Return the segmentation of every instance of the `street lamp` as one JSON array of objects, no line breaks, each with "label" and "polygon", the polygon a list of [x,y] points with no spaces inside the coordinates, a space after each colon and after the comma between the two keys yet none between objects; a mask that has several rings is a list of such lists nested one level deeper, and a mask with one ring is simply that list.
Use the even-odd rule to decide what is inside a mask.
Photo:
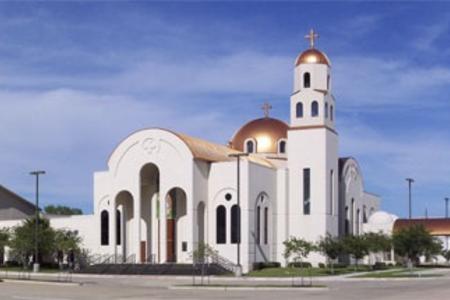
[{"label": "street lamp", "polygon": [[407,183],[408,181],[409,197],[409,219],[413,218],[412,217],[412,206],[411,201],[412,203],[411,198],[411,191],[412,183],[414,183],[414,179],[410,178],[406,178]]},{"label": "street lamp", "polygon": [[447,196],[445,199],[445,216],[447,220],[448,218],[448,205],[449,199]]},{"label": "street lamp", "polygon": [[46,172],[41,170],[37,170],[39,171],[33,171],[29,174],[36,177],[36,191],[35,198],[36,196],[35,215],[35,257],[33,267],[33,271],[35,272],[39,272],[39,267],[40,269],[38,254],[39,254],[38,243],[39,212],[39,176],[42,175],[46,174]]},{"label": "street lamp", "polygon": [[229,155],[229,157],[231,157],[236,158],[237,164],[237,200],[238,214],[239,212],[237,223],[237,230],[238,234],[237,245],[237,265],[238,269],[236,273],[237,277],[242,275],[242,269],[240,261],[240,254],[241,232],[241,218],[240,197],[240,161],[241,157],[245,157],[249,155],[249,154],[244,152],[240,152],[238,153],[234,153]]}]

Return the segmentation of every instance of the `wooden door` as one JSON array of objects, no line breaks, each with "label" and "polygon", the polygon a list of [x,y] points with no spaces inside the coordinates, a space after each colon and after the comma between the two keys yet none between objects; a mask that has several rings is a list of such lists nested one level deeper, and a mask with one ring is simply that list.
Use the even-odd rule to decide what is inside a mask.
[{"label": "wooden door", "polygon": [[141,263],[145,263],[147,259],[146,246],[146,241],[141,241],[140,246],[140,256],[141,260],[140,261]]}]

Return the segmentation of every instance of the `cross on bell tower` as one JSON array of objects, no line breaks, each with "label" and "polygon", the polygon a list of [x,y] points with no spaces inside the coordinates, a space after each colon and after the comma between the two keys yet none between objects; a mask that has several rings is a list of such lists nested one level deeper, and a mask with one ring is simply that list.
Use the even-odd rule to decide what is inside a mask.
[{"label": "cross on bell tower", "polygon": [[310,48],[314,48],[314,46],[315,40],[319,38],[319,34],[314,31],[314,29],[310,29],[310,30],[309,34],[305,35],[305,39],[309,40]]},{"label": "cross on bell tower", "polygon": [[269,116],[269,112],[272,108],[272,106],[267,102],[265,102],[262,107],[262,109],[264,112],[265,119],[266,118],[270,117]]}]

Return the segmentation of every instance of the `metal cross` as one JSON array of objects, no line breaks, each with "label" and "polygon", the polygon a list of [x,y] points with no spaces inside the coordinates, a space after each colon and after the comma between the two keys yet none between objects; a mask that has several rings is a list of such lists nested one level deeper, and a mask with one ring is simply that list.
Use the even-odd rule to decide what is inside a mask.
[{"label": "metal cross", "polygon": [[319,34],[318,34],[313,30],[315,29],[310,29],[310,30],[309,34],[305,35],[305,37],[304,38],[309,40],[310,46],[310,48],[314,48],[315,39],[319,38]]},{"label": "metal cross", "polygon": [[272,108],[272,107],[269,103],[265,102],[262,107],[262,110],[263,108],[265,118],[268,118],[269,116],[269,112]]}]

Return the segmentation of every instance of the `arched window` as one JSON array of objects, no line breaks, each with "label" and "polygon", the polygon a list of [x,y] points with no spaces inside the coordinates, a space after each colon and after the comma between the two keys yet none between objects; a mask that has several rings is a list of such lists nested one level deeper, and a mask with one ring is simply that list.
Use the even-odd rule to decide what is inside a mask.
[{"label": "arched window", "polygon": [[216,212],[216,243],[219,244],[225,244],[226,242],[226,211],[225,206],[221,205],[217,207]]},{"label": "arched window", "polygon": [[355,227],[356,225],[356,235],[359,235],[360,233],[360,209],[357,209],[356,222]]},{"label": "arched window", "polygon": [[249,153],[254,153],[255,151],[254,142],[252,140],[248,140],[246,143],[246,152]]},{"label": "arched window", "polygon": [[264,244],[268,245],[268,207],[265,207],[264,210]]},{"label": "arched window", "polygon": [[332,122],[334,118],[334,110],[332,105],[330,105],[330,118]]},{"label": "arched window", "polygon": [[328,118],[328,114],[329,116],[328,111],[328,104],[326,101],[324,108],[325,119],[326,118]]},{"label": "arched window", "polygon": [[319,114],[319,105],[317,101],[313,101],[311,105],[311,116],[313,117],[317,117]]},{"label": "arched window", "polygon": [[256,242],[259,246],[260,242],[260,233],[261,213],[261,209],[259,205],[257,208],[256,225],[257,225],[256,232]]},{"label": "arched window", "polygon": [[286,153],[286,141],[283,140],[279,142],[279,153],[282,154]]},{"label": "arched window", "polygon": [[328,75],[327,78],[327,90],[331,89],[330,88],[330,75]]},{"label": "arched window", "polygon": [[345,233],[347,236],[350,232],[350,227],[349,214],[349,210],[347,205],[345,208]]},{"label": "arched window", "polygon": [[367,223],[368,222],[367,213],[367,208],[365,204],[363,207],[363,223]]},{"label": "arched window", "polygon": [[305,72],[307,73],[304,73],[303,78],[303,87],[306,88],[310,88],[311,84],[311,77],[309,72]]},{"label": "arched window", "polygon": [[101,219],[101,244],[102,246],[109,245],[109,214],[107,210],[103,210],[100,217]]},{"label": "arched window", "polygon": [[298,102],[296,105],[296,117],[298,118],[302,118],[303,116],[303,104],[302,102]]},{"label": "arched window", "polygon": [[235,244],[239,242],[240,242],[240,209],[237,205],[233,205],[231,209],[231,243]]},{"label": "arched window", "polygon": [[118,209],[116,212],[116,237],[117,245],[121,245],[121,213]]}]

